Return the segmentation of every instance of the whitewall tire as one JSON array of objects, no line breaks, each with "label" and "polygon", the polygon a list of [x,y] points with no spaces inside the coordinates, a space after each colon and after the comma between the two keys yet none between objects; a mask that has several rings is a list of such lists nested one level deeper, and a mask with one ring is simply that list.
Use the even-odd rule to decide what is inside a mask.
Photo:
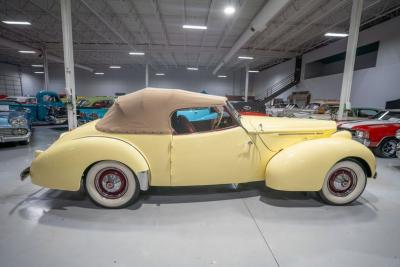
[{"label": "whitewall tire", "polygon": [[121,163],[114,161],[102,161],[93,165],[88,172],[84,182],[86,191],[93,202],[103,207],[110,208],[121,208],[130,204],[139,197],[139,184],[136,177],[128,167]]},{"label": "whitewall tire", "polygon": [[325,178],[323,186],[319,193],[322,199],[329,204],[336,205],[345,205],[350,203],[357,199],[363,192],[365,188],[367,181],[367,177],[365,172],[362,166],[358,162],[351,160],[346,160],[337,163],[330,169]]}]

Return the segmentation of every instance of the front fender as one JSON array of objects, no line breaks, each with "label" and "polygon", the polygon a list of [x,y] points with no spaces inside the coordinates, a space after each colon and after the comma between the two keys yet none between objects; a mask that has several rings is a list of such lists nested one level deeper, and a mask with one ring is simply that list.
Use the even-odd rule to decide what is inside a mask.
[{"label": "front fender", "polygon": [[338,133],[329,138],[316,139],[299,143],[284,149],[273,157],[268,163],[266,169],[266,185],[271,188],[279,190],[290,191],[319,191],[322,187],[326,174],[336,163],[344,159],[349,158],[357,159],[366,164],[370,171],[371,177],[375,176],[376,165],[374,156],[370,150],[361,144],[348,138],[345,133]]},{"label": "front fender", "polygon": [[149,166],[143,154],[131,144],[121,140],[107,137],[87,137],[83,138],[63,141],[59,140],[48,149],[37,156],[32,163],[30,171],[31,178],[33,183],[48,188],[75,191],[79,190],[82,176],[87,168],[98,161],[109,160],[117,161],[123,163],[136,173],[149,171]]}]

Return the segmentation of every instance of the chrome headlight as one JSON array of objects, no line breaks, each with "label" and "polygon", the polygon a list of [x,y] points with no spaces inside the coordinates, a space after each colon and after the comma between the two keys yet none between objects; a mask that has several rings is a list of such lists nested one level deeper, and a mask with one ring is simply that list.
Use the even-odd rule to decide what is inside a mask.
[{"label": "chrome headlight", "polygon": [[366,138],[366,132],[357,130],[356,133],[356,137],[360,139]]},{"label": "chrome headlight", "polygon": [[22,126],[27,124],[27,120],[23,117],[17,117],[15,118],[14,118],[10,120],[10,124],[14,127]]},{"label": "chrome headlight", "polygon": [[400,139],[400,130],[397,130],[396,134],[396,138]]}]

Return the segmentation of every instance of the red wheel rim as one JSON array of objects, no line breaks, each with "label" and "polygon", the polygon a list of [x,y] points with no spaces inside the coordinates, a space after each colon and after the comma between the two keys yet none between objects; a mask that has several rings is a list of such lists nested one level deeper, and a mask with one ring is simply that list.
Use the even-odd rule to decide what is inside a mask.
[{"label": "red wheel rim", "polygon": [[336,196],[343,197],[348,195],[353,191],[357,184],[357,177],[356,173],[352,170],[348,168],[340,168],[336,170],[329,176],[328,181],[328,188],[331,193]]},{"label": "red wheel rim", "polygon": [[96,189],[100,195],[108,199],[114,199],[122,197],[126,193],[128,186],[128,181],[124,173],[118,169],[112,168],[105,168],[98,172],[95,178],[95,185]]}]

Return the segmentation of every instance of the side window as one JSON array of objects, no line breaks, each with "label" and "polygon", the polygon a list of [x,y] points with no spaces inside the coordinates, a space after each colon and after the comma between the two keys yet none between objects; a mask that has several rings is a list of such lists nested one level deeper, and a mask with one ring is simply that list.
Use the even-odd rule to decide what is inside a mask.
[{"label": "side window", "polygon": [[378,112],[375,110],[364,109],[360,109],[359,112],[359,117],[363,117],[364,118],[366,117],[375,116]]},{"label": "side window", "polygon": [[195,108],[185,109],[181,109],[174,112],[171,117],[171,125],[174,131],[174,134],[185,134],[214,131],[220,130],[237,126],[236,122],[228,111],[226,107],[222,106],[216,106],[214,107]]}]

